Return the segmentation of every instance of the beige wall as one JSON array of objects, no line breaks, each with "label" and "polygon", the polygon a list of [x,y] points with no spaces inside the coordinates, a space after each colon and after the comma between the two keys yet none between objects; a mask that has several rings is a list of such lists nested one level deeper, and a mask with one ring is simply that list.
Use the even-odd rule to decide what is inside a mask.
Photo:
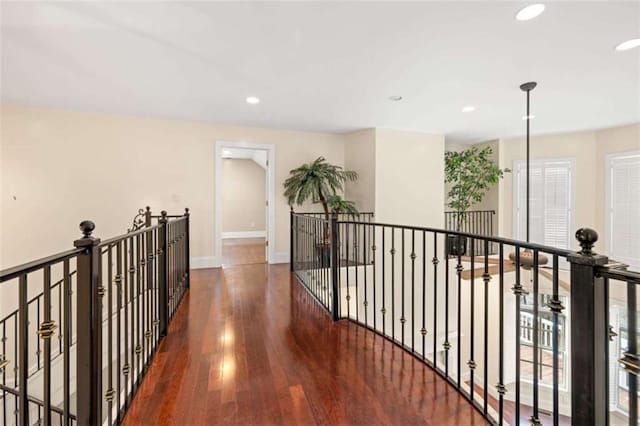
[{"label": "beige wall", "polygon": [[375,205],[376,221],[381,222],[442,228],[444,221],[444,210],[442,204],[444,197],[444,136],[413,132],[398,131],[383,129],[376,129],[375,174]]},{"label": "beige wall", "polygon": [[365,130],[349,133],[345,135],[345,168],[357,172],[359,176],[357,181],[353,182],[347,182],[345,185],[345,198],[356,203],[358,210],[365,212],[373,211],[375,206],[375,141],[376,133],[375,129],[365,129]]},{"label": "beige wall", "polygon": [[344,165],[343,137],[339,135],[209,124],[200,122],[170,120],[46,109],[3,106],[1,112],[1,237],[0,267],[5,267],[70,248],[73,240],[81,236],[77,226],[83,218],[96,221],[95,235],[104,238],[121,234],[130,225],[132,217],[138,208],[149,205],[156,211],[164,209],[172,213],[181,213],[186,205],[192,210],[192,255],[206,265],[216,261],[214,249],[214,166],[215,142],[219,140],[273,144],[275,148],[275,251],[284,260],[288,251],[288,236],[289,208],[282,194],[282,185],[290,170],[321,155],[337,165]]},{"label": "beige wall", "polygon": [[244,159],[222,159],[222,166],[222,232],[248,232],[265,231],[266,205],[266,171],[252,160]]},{"label": "beige wall", "polygon": [[[604,190],[605,180],[604,171],[606,154],[640,150],[640,124],[617,128],[594,131],[531,137],[531,159],[558,158],[572,158],[575,162],[576,203],[573,228],[589,227],[594,229],[601,235],[605,234],[604,216],[605,194]],[[513,176],[508,176],[500,186],[500,235],[510,238],[513,234]],[[500,167],[513,167],[514,160],[525,160],[525,139],[500,140]],[[596,249],[601,252],[605,250],[602,237],[600,242],[596,244]]]}]

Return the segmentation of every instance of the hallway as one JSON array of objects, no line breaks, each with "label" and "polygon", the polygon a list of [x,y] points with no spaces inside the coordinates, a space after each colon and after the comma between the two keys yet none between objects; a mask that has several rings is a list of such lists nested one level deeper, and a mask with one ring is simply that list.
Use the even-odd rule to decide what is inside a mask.
[{"label": "hallway", "polygon": [[397,424],[470,425],[486,423],[464,398],[427,367],[388,341],[354,324],[344,321],[335,324],[289,272],[288,265],[257,264],[215,269],[192,271],[191,288],[177,314],[124,421],[124,425],[289,424],[307,425],[318,424]]}]

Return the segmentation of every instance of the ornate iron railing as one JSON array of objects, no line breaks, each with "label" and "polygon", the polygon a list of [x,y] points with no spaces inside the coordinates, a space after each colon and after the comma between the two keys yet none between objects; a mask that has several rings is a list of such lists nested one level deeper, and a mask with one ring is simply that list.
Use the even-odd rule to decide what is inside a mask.
[{"label": "ornate iron railing", "polygon": [[[189,287],[189,212],[179,216],[168,216],[166,212],[154,217],[148,207],[137,214],[129,233],[104,241],[93,236],[94,224],[88,220],[81,223],[82,237],[74,242],[75,249],[12,268],[0,271],[0,284],[17,287],[18,308],[0,321],[0,331],[2,335],[0,361],[0,401],[2,405],[2,424],[28,425],[32,424],[89,425],[120,423],[136,392],[179,304]],[[53,276],[62,277],[54,282]]]},{"label": "ornate iron railing", "polygon": [[[330,220],[291,213],[292,249],[291,269],[305,287],[335,320],[345,319],[359,324],[392,341],[432,368],[452,385],[493,424],[557,424],[602,425],[622,421],[636,425],[637,414],[637,377],[640,367],[638,360],[635,285],[640,284],[639,274],[610,265],[606,257],[593,254],[591,250],[598,237],[594,230],[582,229],[575,234],[582,248],[578,253],[526,242],[439,229],[339,219],[333,216]],[[609,330],[609,309],[621,299],[611,297],[612,280],[622,281],[626,287],[626,342]],[[628,403],[626,410],[610,411],[609,382],[615,372],[611,364],[623,365]],[[610,339],[620,341],[622,355],[608,358]],[[366,256],[353,256],[354,235],[367,237],[357,239],[360,253],[370,251],[374,254],[365,262]],[[470,243],[467,250],[451,250],[466,238]],[[569,269],[561,269],[561,258],[568,261]],[[496,255],[490,255],[489,244],[496,245]],[[479,242],[483,249],[480,255],[475,252]]]},{"label": "ornate iron railing", "polygon": [[[467,212],[445,211],[445,229],[451,231],[456,231],[471,234],[491,237],[495,236],[494,231],[493,223],[495,216],[495,210],[476,210]],[[481,240],[475,239],[473,244],[475,244],[474,251],[476,256],[483,255],[485,247]],[[465,246],[465,251],[463,254],[468,256],[470,252],[470,248],[471,240],[464,240]],[[489,252],[488,254],[493,255],[497,254],[494,243],[490,242],[488,246]]]}]

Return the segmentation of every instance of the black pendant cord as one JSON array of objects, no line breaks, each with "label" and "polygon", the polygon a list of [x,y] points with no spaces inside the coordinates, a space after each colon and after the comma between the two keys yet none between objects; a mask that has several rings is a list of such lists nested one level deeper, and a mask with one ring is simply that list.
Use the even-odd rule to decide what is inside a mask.
[{"label": "black pendant cord", "polygon": [[526,211],[526,241],[530,243],[530,90],[526,90],[527,98],[526,121],[526,167],[527,181],[526,196],[527,200]]},{"label": "black pendant cord", "polygon": [[528,82],[521,85],[520,89],[526,92],[526,114],[525,118],[526,122],[526,173],[527,177],[526,182],[526,241],[530,243],[530,122],[531,118],[530,111],[530,92],[537,86],[537,82]]}]

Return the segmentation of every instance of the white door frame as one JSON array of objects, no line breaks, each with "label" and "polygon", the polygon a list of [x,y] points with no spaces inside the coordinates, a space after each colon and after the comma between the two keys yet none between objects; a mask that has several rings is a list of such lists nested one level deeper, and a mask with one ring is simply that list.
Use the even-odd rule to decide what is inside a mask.
[{"label": "white door frame", "polygon": [[267,151],[268,162],[266,171],[267,185],[267,232],[266,238],[268,242],[266,263],[273,263],[275,260],[275,208],[274,204],[275,196],[275,146],[272,144],[261,144],[245,142],[237,142],[220,140],[216,141],[215,156],[215,220],[214,237],[216,256],[218,260],[217,264],[222,264],[222,190],[223,186],[222,177],[222,153],[224,148],[239,148],[261,150]]}]

